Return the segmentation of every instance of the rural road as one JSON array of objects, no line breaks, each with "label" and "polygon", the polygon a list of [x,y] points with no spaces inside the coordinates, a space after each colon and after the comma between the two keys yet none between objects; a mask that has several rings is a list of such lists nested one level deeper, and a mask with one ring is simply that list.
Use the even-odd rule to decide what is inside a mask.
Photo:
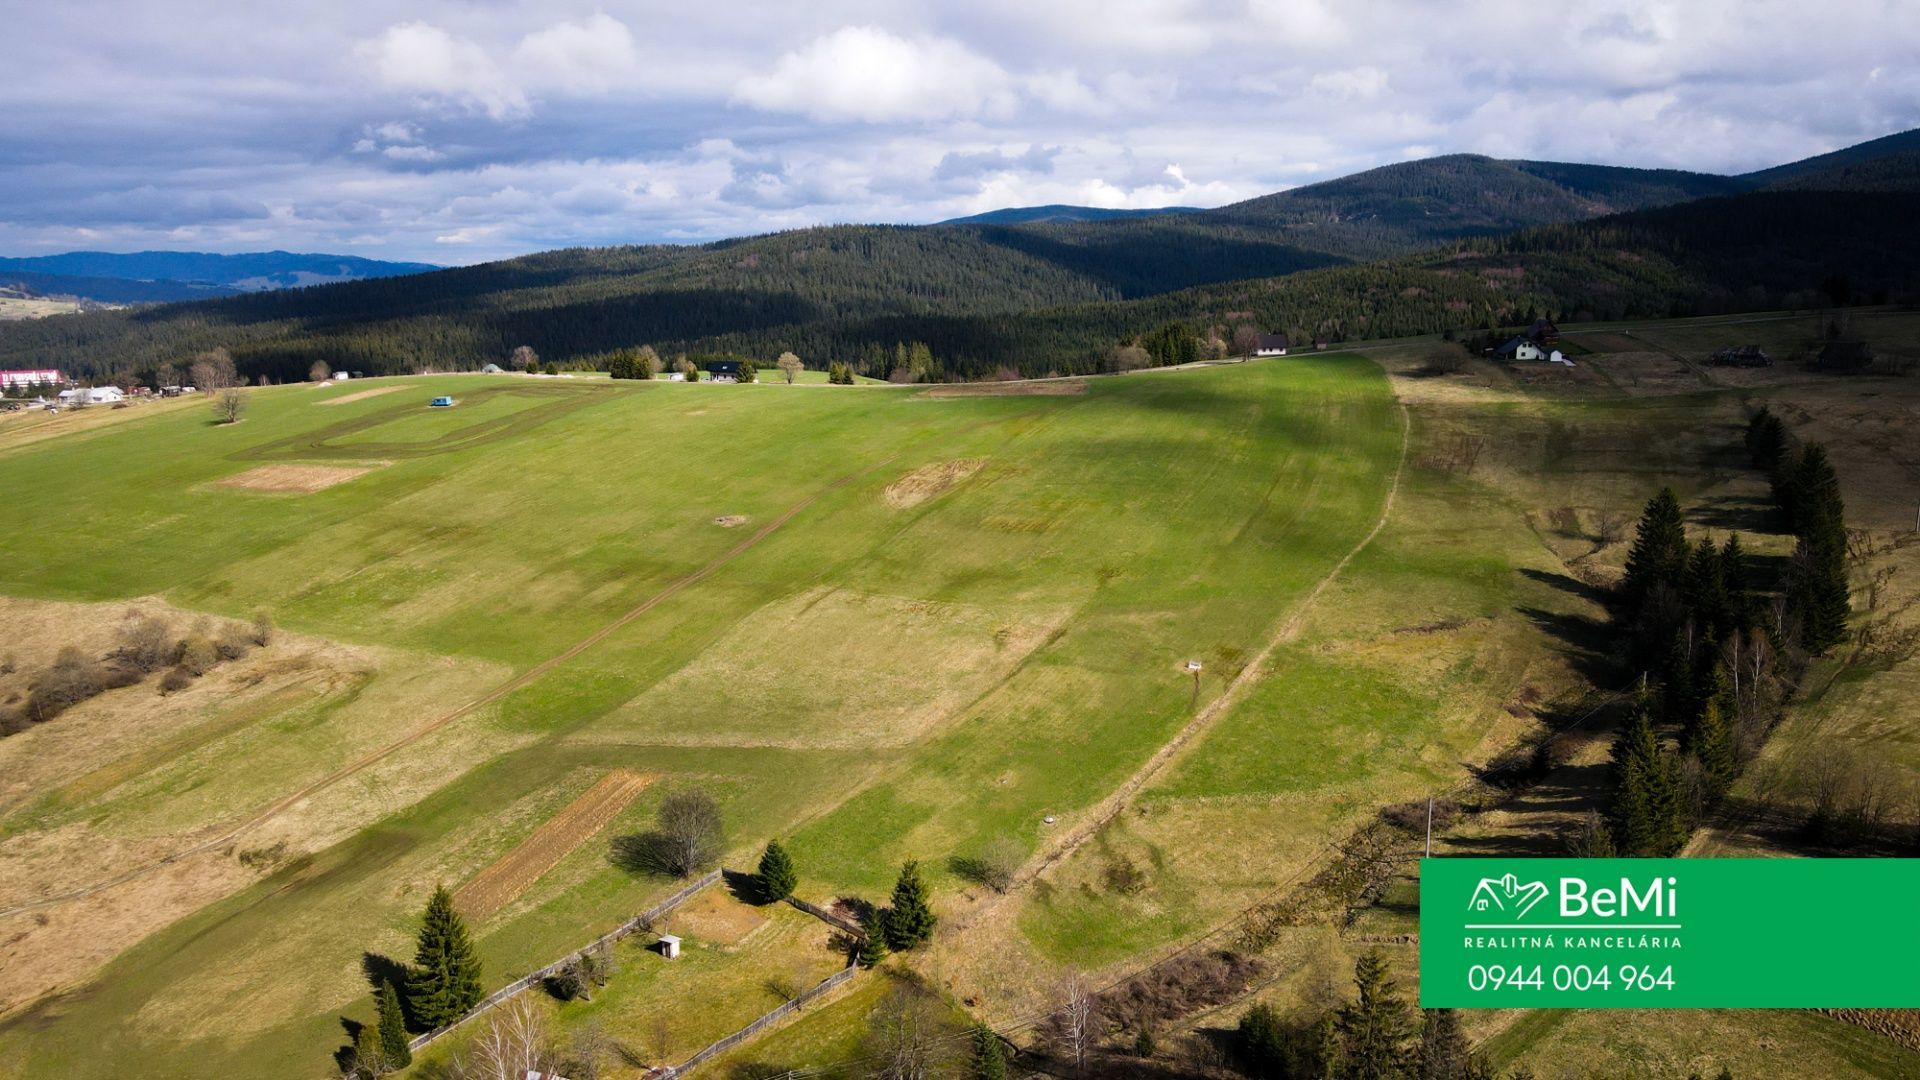
[{"label": "rural road", "polygon": [[1018,873],[1005,893],[991,894],[988,900],[968,913],[959,925],[968,926],[1019,888],[1028,884],[1083,845],[1124,810],[1127,804],[1170,762],[1243,699],[1248,691],[1260,681],[1263,667],[1279,647],[1296,639],[1317,600],[1384,528],[1390,518],[1401,483],[1410,440],[1411,418],[1405,402],[1396,401],[1401,420],[1401,440],[1393,477],[1372,528],[1303,597],[1260,650],[1228,684],[1224,691],[1201,708],[1180,730],[1110,794],[1089,809],[1081,823],[1061,833]]}]

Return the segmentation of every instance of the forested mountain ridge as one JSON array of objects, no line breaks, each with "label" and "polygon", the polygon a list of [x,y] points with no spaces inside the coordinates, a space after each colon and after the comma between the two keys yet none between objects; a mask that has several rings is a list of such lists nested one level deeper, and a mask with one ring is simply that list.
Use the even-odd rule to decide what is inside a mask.
[{"label": "forested mountain ridge", "polygon": [[376,260],[363,257],[278,251],[233,254],[157,251],[126,253],[78,251],[46,256],[0,258],[0,279],[17,280],[43,294],[69,295],[110,302],[144,302],[189,300],[284,288],[421,273],[441,269],[431,264]]},{"label": "forested mountain ridge", "polygon": [[[1476,327],[1533,309],[1600,316],[1746,307],[1819,288],[1838,273],[1864,292],[1898,293],[1912,284],[1912,202],[1898,191],[1851,199],[1816,191],[1726,195],[1756,181],[1673,172],[1452,156],[1393,166],[1206,212],[1060,224],[820,227],[708,244],[560,250],[468,268],[141,310],[62,316],[0,328],[0,366],[60,365],[83,375],[150,370],[209,347],[229,347],[248,373],[298,379],[313,361],[374,372],[475,367],[525,343],[558,362],[593,362],[615,348],[647,343],[672,351],[736,350],[757,355],[793,348],[813,362],[842,358],[884,375],[895,341],[932,344],[945,377],[978,377],[1006,368],[1032,373],[1097,368],[1113,345],[1173,320],[1196,330],[1241,324],[1340,338]],[[1357,266],[1346,253],[1372,250],[1391,257]],[[1875,166],[1873,158],[1840,163],[1856,170]],[[1644,208],[1595,220],[1607,208]]]}]

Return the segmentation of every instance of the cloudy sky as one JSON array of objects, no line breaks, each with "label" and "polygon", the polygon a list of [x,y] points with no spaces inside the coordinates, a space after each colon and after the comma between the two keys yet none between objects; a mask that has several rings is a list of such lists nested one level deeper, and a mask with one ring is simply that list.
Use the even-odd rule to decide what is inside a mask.
[{"label": "cloudy sky", "polygon": [[0,255],[84,249],[307,250],[458,264],[561,246],[704,239],[835,221],[925,222],[1004,206],[1064,202],[1105,206],[1216,205],[1401,159],[1454,151],[1726,172],[1750,170],[1920,125],[1920,5],[1910,0],[1590,0],[1478,0],[1047,0],[732,2],[413,0],[245,3],[186,0],[0,0],[0,63],[9,87],[0,114]]}]

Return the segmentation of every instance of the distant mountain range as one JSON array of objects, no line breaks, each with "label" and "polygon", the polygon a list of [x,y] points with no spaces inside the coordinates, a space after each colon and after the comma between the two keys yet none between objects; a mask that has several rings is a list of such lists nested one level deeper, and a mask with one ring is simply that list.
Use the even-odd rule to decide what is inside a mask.
[{"label": "distant mountain range", "polygon": [[826,226],[702,244],[570,249],[442,271],[216,299],[140,313],[102,312],[0,326],[0,368],[84,364],[95,356],[141,369],[223,345],[247,372],[301,378],[314,359],[369,372],[402,373],[427,365],[476,367],[525,343],[555,362],[597,362],[614,349],[648,343],[664,352],[774,354],[791,348],[812,363],[836,357],[883,375],[898,342],[926,342],[949,376],[1096,370],[1113,344],[1179,323],[1197,331],[1242,325],[1332,339],[1505,325],[1530,311],[1607,318],[1808,305],[1822,297],[1911,298],[1920,274],[1920,131],[1741,176],[1453,155],[1396,164],[1215,209],[1071,219],[1052,206],[933,226]]},{"label": "distant mountain range", "polygon": [[117,253],[83,251],[45,256],[0,259],[0,282],[17,283],[40,295],[77,297],[111,303],[133,303],[203,299],[312,285],[414,274],[441,269],[429,264],[382,261],[353,256],[280,252],[231,254],[156,251]]}]

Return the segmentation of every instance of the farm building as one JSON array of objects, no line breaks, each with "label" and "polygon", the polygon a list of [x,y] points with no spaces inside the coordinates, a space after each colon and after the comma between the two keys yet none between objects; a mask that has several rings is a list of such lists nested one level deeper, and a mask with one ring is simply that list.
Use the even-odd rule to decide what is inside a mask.
[{"label": "farm building", "polygon": [[107,387],[79,388],[62,391],[58,395],[60,400],[67,403],[102,404],[124,401],[127,395],[118,387],[108,386]]},{"label": "farm building", "polygon": [[710,377],[710,381],[718,383],[732,383],[738,381],[741,369],[739,361],[712,361],[705,366]]},{"label": "farm building", "polygon": [[25,388],[36,386],[48,386],[64,384],[66,380],[58,369],[18,369],[16,370],[0,370],[0,390],[8,390],[16,387]]},{"label": "farm building", "polygon": [[1287,336],[1283,334],[1261,334],[1257,336],[1253,356],[1261,357],[1285,356],[1288,350],[1289,342]]},{"label": "farm building", "polygon": [[1551,346],[1557,343],[1560,337],[1560,332],[1555,324],[1546,318],[1537,318],[1531,325],[1526,335],[1528,339],[1540,346],[1545,347]]},{"label": "farm building", "polygon": [[1501,359],[1513,361],[1542,360],[1547,358],[1546,352],[1531,339],[1523,335],[1517,335],[1495,349],[1495,355]]}]

